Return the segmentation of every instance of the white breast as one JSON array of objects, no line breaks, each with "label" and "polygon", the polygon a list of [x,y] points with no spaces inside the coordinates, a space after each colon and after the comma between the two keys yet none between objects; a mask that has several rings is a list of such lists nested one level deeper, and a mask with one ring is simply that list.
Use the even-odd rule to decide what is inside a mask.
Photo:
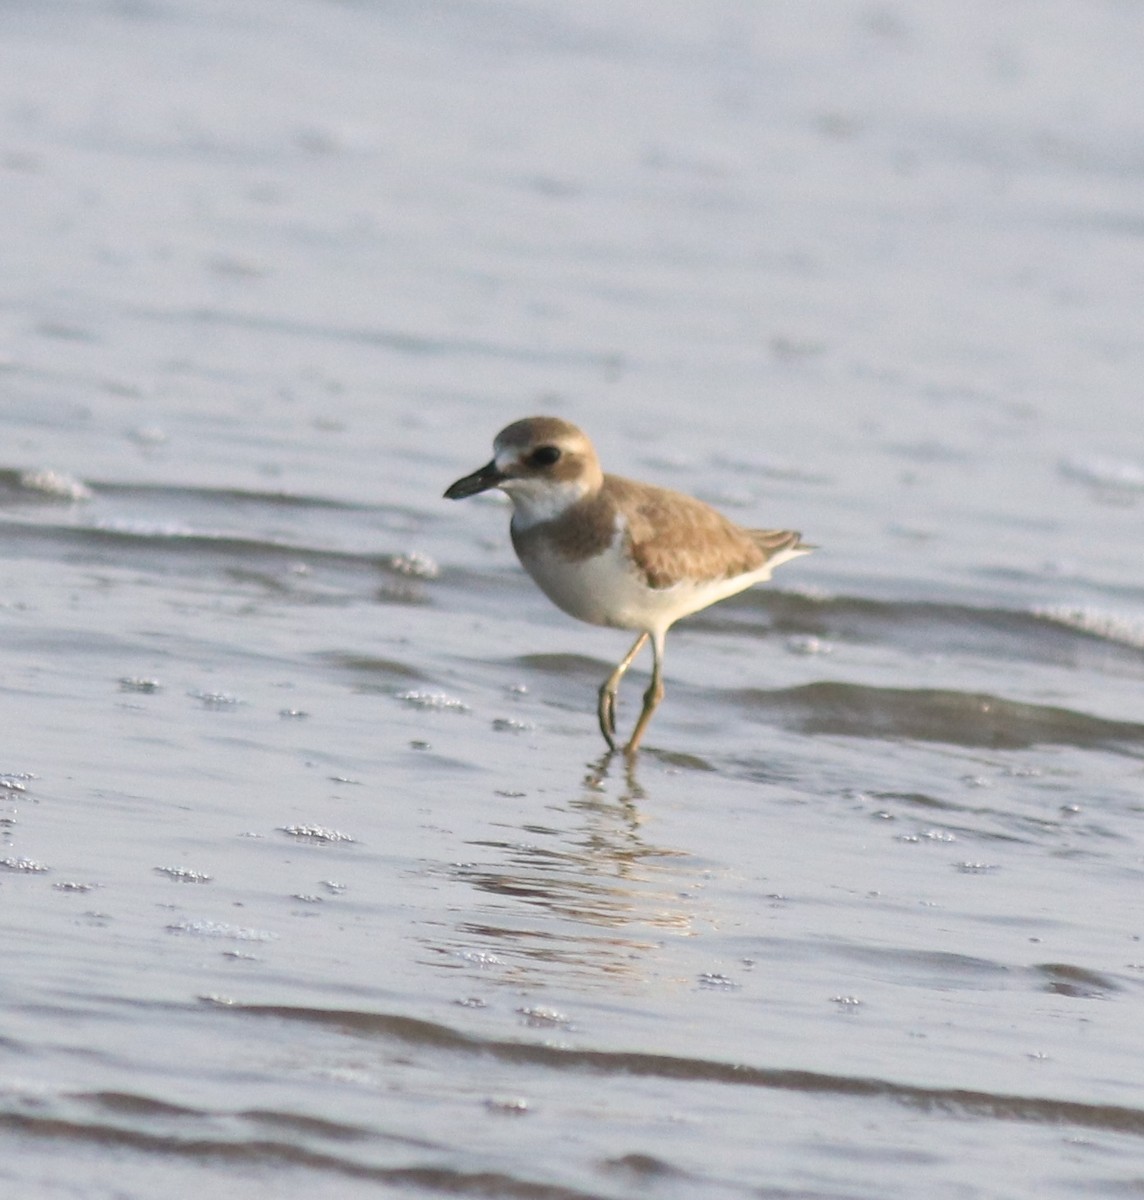
[{"label": "white breast", "polygon": [[572,616],[589,623],[626,628],[637,628],[631,617],[640,608],[643,595],[647,590],[624,553],[622,532],[618,529],[611,545],[598,556],[570,561],[542,538],[530,541],[527,553],[521,556],[522,565],[553,603]]},{"label": "white breast", "polygon": [[589,623],[634,630],[665,630],[675,621],[770,577],[769,566],[737,578],[700,582],[684,581],[667,588],[651,588],[626,553],[624,525],[618,520],[614,538],[606,550],[594,557],[570,561],[541,538],[532,540],[520,560],[533,579],[552,602],[573,617]]}]

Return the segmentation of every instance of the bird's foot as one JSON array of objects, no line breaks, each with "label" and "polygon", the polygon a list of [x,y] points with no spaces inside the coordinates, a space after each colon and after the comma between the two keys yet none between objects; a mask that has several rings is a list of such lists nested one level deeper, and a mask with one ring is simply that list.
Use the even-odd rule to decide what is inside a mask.
[{"label": "bird's foot", "polygon": [[616,725],[616,692],[605,683],[600,689],[598,697],[598,713],[599,727],[611,751],[615,751],[618,747],[615,739]]}]

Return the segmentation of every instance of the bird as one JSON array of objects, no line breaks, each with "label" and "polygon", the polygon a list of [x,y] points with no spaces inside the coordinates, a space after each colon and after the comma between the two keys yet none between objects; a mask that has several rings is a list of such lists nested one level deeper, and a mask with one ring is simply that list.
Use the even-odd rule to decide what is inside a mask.
[{"label": "bird", "polygon": [[663,667],[666,633],[676,621],[770,578],[775,567],[816,548],[802,541],[799,531],[744,529],[701,500],[679,492],[603,472],[592,442],[578,427],[556,416],[535,416],[514,421],[495,435],[492,460],[449,485],[443,497],[455,501],[497,488],[512,500],[511,539],[520,563],[548,598],[568,615],[591,624],[637,631],[635,642],[598,689],[598,724],[611,753],[617,750],[616,704],[620,681],[650,639],[653,655],[652,673],[635,726],[623,750],[634,757],[665,691]]}]

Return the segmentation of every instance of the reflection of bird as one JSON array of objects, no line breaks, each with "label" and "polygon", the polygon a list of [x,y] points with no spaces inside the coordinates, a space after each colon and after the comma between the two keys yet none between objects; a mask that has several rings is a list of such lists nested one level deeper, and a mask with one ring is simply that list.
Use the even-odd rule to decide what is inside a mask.
[{"label": "reflection of bird", "polygon": [[744,530],[700,500],[669,490],[602,473],[592,442],[574,425],[554,417],[532,417],[515,422],[496,435],[492,462],[451,485],[444,496],[458,500],[495,487],[507,493],[514,505],[510,531],[519,560],[547,596],[568,614],[590,623],[640,631],[635,643],[599,689],[598,718],[606,742],[615,750],[616,693],[621,679],[650,636],[654,657],[652,678],[626,752],[635,752],[664,693],[662,673],[665,635],[675,621],[769,578],[775,566],[811,550],[794,531]]}]

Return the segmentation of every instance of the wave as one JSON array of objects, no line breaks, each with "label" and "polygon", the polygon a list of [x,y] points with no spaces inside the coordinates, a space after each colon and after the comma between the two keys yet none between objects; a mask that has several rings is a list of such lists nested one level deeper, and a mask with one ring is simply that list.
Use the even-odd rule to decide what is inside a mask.
[{"label": "wave", "polygon": [[1062,708],[1024,703],[985,693],[968,693],[954,690],[886,688],[838,682],[824,682],[777,690],[743,689],[732,695],[737,702],[779,725],[801,733],[945,743],[966,747],[1011,750],[1049,744],[1144,755],[1144,724],[1104,719]]},{"label": "wave", "polygon": [[93,494],[89,486],[82,481],[65,473],[46,468],[21,470],[11,469],[0,469],[0,498],[9,502],[26,502],[35,501],[71,504],[85,502],[91,499]]},{"label": "wave", "polygon": [[[228,1005],[225,1010],[241,1016],[334,1027],[350,1036],[396,1040],[430,1049],[483,1056],[508,1064],[523,1064],[559,1070],[589,1071],[604,1076],[632,1076],[886,1100],[915,1110],[1017,1121],[1059,1124],[1144,1136],[1144,1109],[965,1089],[913,1085],[877,1078],[834,1074],[796,1069],[759,1067],[680,1056],[638,1052],[571,1049],[543,1043],[485,1039],[424,1019],[354,1010],[332,1010],[270,1005]],[[1042,969],[1059,971],[1057,964]]]},{"label": "wave", "polygon": [[505,360],[550,366],[587,366],[607,371],[615,369],[615,352],[565,348],[543,349],[532,346],[503,344],[481,339],[436,336],[392,329],[330,325],[284,317],[264,316],[206,307],[186,310],[166,310],[150,306],[126,310],[143,319],[176,324],[181,327],[216,326],[272,335],[293,340],[300,338],[370,345],[408,356]]},{"label": "wave", "polygon": [[41,468],[0,468],[0,501],[38,499],[85,501],[93,497],[134,498],[161,504],[193,500],[215,505],[228,510],[237,504],[275,509],[304,509],[393,514],[409,517],[417,515],[414,509],[391,505],[367,504],[340,499],[287,492],[160,483],[80,480],[45,467]]},{"label": "wave", "polygon": [[[252,536],[236,528],[236,510],[249,513],[347,514],[346,529],[361,532],[361,517],[368,518],[367,538],[376,536],[376,521],[389,531],[413,532],[428,519],[424,512],[408,507],[363,504],[287,492],[74,479],[53,471],[0,468],[0,509],[25,510],[31,505],[53,512],[67,505],[67,518],[19,516],[3,523],[6,541],[20,552],[49,557],[55,548],[70,555],[91,548],[104,560],[110,552],[134,560],[136,550],[161,563],[163,554],[267,562],[289,555],[308,563],[375,569],[379,566],[412,578],[435,581],[440,573],[427,555],[412,552],[367,554],[274,537]],[[815,638],[820,643],[890,644],[914,655],[963,654],[1101,669],[1108,664],[1109,650],[1121,662],[1144,666],[1144,617],[1091,605],[1048,604],[1026,609],[924,600],[886,600],[850,595],[823,596],[773,588],[759,590],[691,618],[694,628],[743,629],[744,618],[761,610],[769,619],[768,630],[796,638]],[[440,585],[444,593],[459,589],[467,595],[480,586],[500,590],[492,574],[451,567]],[[138,502],[131,516],[101,518],[89,505],[104,499]],[[519,587],[532,587],[521,572]]]},{"label": "wave", "polygon": [[1133,657],[1144,662],[1144,620],[1135,621],[1091,607],[1046,606],[1020,609],[913,600],[884,600],[850,596],[825,597],[769,589],[751,593],[751,598],[769,613],[775,631],[859,643],[890,642],[922,654],[969,652],[1010,659],[1074,663],[1077,655],[1097,643],[1111,643],[1135,652]]},{"label": "wave", "polygon": [[1091,456],[1087,457],[1069,457],[1062,459],[1057,467],[1063,476],[1098,488],[1116,491],[1144,491],[1144,461],[1110,456]]},{"label": "wave", "polygon": [[1102,640],[1113,642],[1144,651],[1144,613],[1133,616],[1113,613],[1090,607],[1049,606],[1033,610],[1033,615],[1041,620],[1057,624]]},{"label": "wave", "polygon": [[196,571],[206,562],[221,567],[267,568],[275,564],[295,569],[301,564],[373,571],[380,568],[411,580],[435,580],[439,570],[433,559],[418,551],[366,553],[330,549],[282,539],[247,537],[230,533],[201,531],[176,523],[141,521],[111,522],[79,526],[0,521],[8,547],[20,555],[58,559],[93,559],[107,566],[110,556],[121,564],[145,564],[158,571],[179,559],[193,559]]},{"label": "wave", "polygon": [[[453,1148],[430,1138],[277,1108],[201,1108],[154,1097],[139,1091],[63,1091],[54,1105],[40,1092],[34,1106],[25,1105],[18,1094],[6,1098],[0,1111],[0,1131],[32,1140],[113,1148],[230,1170],[265,1169],[309,1170],[320,1175],[464,1196],[510,1196],[525,1200],[593,1200],[598,1193],[492,1168],[468,1169],[447,1162]],[[324,1029],[351,1039],[401,1045],[412,1050],[546,1072],[569,1072],[606,1081],[637,1078],[674,1084],[760,1090],[888,1106],[914,1114],[1035,1125],[1144,1138],[1144,1108],[964,1087],[919,1085],[878,1076],[764,1066],[653,1052],[580,1049],[543,1042],[485,1038],[428,1020],[389,1013],[275,1005],[242,1005],[213,1001],[216,1017]],[[613,1169],[688,1176],[660,1160],[640,1155],[608,1161]],[[1045,963],[1031,972],[1051,979],[1074,969]],[[375,1161],[400,1154],[400,1166]]]}]

